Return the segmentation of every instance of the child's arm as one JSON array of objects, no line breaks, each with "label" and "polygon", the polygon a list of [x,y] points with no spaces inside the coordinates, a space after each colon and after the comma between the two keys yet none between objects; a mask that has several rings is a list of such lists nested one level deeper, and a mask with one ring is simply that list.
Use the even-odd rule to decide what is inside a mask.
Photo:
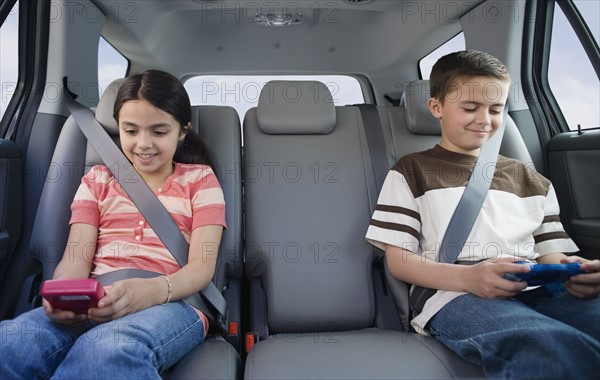
[{"label": "child's arm", "polygon": [[[191,238],[188,263],[176,272],[168,276],[171,283],[171,301],[181,300],[205,288],[212,279],[215,270],[217,258],[223,227],[218,225],[209,225],[194,229]],[[164,303],[168,296],[168,283],[163,276],[147,279],[134,278],[115,282],[106,296],[99,301],[98,308],[90,309],[89,318],[102,323],[156,305]]]},{"label": "child's arm", "polygon": [[[190,244],[190,248],[188,264],[175,273],[169,276],[172,283],[172,300],[178,300],[183,299],[205,288],[209,283],[214,275],[223,227],[218,225],[210,225],[197,228],[193,230]],[[162,296],[161,303],[166,299],[167,289],[165,280],[162,278]]]},{"label": "child's arm", "polygon": [[421,286],[435,289],[466,292],[471,293],[483,298],[495,298],[512,297],[525,288],[527,284],[507,280],[502,277],[507,273],[525,273],[530,270],[528,266],[513,263],[514,259],[509,258],[483,261],[474,265],[460,265],[435,262],[396,246],[386,245],[386,258],[391,274],[396,278],[406,282]]},{"label": "child's arm", "polygon": [[68,278],[87,278],[90,276],[94,255],[95,257],[98,233],[98,228],[92,225],[81,223],[74,223],[71,227],[65,251],[61,260],[54,271],[53,279]]},{"label": "child's arm", "polygon": [[[88,278],[90,274],[94,255],[96,250],[98,231],[97,227],[88,224],[78,223],[74,223],[71,227],[66,248],[62,258],[55,270],[53,277],[54,279],[69,278]],[[77,315],[71,311],[54,309],[51,304],[44,299],[42,304],[48,316],[56,322],[63,324],[68,324],[77,323],[88,318],[85,314]]]},{"label": "child's arm", "polygon": [[577,262],[581,263],[581,269],[588,273],[572,276],[569,280],[565,282],[566,289],[573,295],[580,298],[589,298],[597,296],[600,294],[600,260],[591,260],[591,261],[575,255],[567,256],[562,253],[555,253],[551,254],[545,255],[537,259],[537,263],[545,264],[564,263],[564,264]]}]

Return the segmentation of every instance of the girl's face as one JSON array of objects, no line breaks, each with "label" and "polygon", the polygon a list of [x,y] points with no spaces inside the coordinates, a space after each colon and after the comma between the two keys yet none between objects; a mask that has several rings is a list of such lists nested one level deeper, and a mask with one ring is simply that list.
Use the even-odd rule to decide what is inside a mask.
[{"label": "girl's face", "polygon": [[119,129],[121,146],[124,153],[147,183],[162,184],[173,171],[173,158],[179,141],[183,140],[185,133],[172,115],[161,110],[144,99],[128,101],[122,104],[119,114]]},{"label": "girl's face", "polygon": [[475,77],[471,78],[462,78],[452,92],[447,95],[443,102],[434,98],[430,99],[428,105],[433,115],[440,120],[442,132],[441,146],[451,151],[477,156],[482,145],[488,141],[502,124],[503,118],[503,111],[508,96],[509,82],[485,77]]}]

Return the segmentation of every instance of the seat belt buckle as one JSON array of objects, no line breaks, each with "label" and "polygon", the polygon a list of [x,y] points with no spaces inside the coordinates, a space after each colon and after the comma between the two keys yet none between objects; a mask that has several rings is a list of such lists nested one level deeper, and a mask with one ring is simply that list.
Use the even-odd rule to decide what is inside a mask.
[{"label": "seat belt buckle", "polygon": [[248,354],[253,347],[258,341],[258,336],[256,333],[252,332],[247,332],[245,335],[245,350]]},{"label": "seat belt buckle", "polygon": [[237,322],[230,321],[228,325],[228,327],[227,334],[230,335],[237,336],[239,331],[238,324]]}]

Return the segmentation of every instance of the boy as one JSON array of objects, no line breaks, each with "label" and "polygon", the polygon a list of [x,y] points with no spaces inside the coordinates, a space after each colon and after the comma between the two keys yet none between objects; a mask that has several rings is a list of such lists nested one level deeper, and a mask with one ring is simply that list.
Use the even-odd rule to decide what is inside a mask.
[{"label": "boy", "polygon": [[[440,144],[430,150],[405,156],[390,171],[385,181],[366,237],[371,243],[385,251],[390,272],[395,278],[416,285],[439,290],[425,303],[422,311],[410,322],[418,333],[432,335],[463,358],[484,368],[487,377],[518,378],[551,378],[595,377],[600,369],[599,317],[600,261],[564,255],[579,251],[563,229],[558,217],[559,209],[554,189],[548,180],[518,161],[499,156],[495,174],[482,208],[458,260],[473,265],[460,265],[437,262],[438,249],[452,215],[468,181],[481,148],[501,125],[511,79],[505,66],[493,56],[477,51],[462,51],[443,56],[433,67],[430,79],[431,98],[427,101],[430,111],[440,122],[442,133]],[[567,291],[553,298],[545,294],[543,288],[525,291],[526,283],[506,280],[504,274],[529,272],[529,266],[513,263],[519,260],[534,260],[538,263],[559,263],[582,262],[581,268],[587,273],[571,277],[565,284]]]}]

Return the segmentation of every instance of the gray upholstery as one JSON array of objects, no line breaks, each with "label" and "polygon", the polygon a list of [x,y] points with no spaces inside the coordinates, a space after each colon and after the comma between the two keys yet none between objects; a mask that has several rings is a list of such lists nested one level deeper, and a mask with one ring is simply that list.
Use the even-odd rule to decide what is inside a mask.
[{"label": "gray upholstery", "polygon": [[110,135],[118,135],[118,125],[113,116],[114,105],[118,91],[124,79],[117,79],[109,84],[109,85],[105,90],[98,104],[96,111],[96,118]]},{"label": "gray upholstery", "polygon": [[423,379],[459,378],[472,377],[483,378],[483,373],[457,356],[431,337],[424,337],[414,334],[373,328],[351,331],[315,332],[300,334],[278,334],[255,346],[247,359],[244,375],[246,379]]},{"label": "gray upholstery", "polygon": [[[240,282],[243,270],[241,247],[242,232],[241,183],[241,174],[239,168],[241,164],[240,126],[236,111],[229,107],[193,107],[192,127],[199,133],[210,150],[215,167],[215,171],[224,191],[226,206],[226,217],[228,228],[223,235],[214,281],[218,288],[222,290],[230,308],[239,311],[240,296],[239,285],[231,286]],[[93,165],[102,163],[100,157],[83,135],[71,116],[63,127],[52,161],[52,166],[47,178],[40,201],[31,239],[31,253],[43,264],[43,279],[50,279],[63,254],[69,232],[70,206],[83,174]],[[194,350],[187,355],[183,369],[175,366],[175,372],[183,377],[206,378],[224,378],[235,379],[241,377],[241,362],[239,356],[230,344],[221,339],[212,341],[204,348]],[[106,130],[117,142],[118,138],[118,129],[112,115],[112,108],[120,80],[112,83],[104,94],[96,111]],[[204,356],[213,352],[220,352],[207,360]],[[223,372],[232,377],[222,377]],[[237,294],[230,289],[238,289]],[[239,314],[234,320],[239,321]],[[213,357],[219,357],[217,362]]]},{"label": "gray upholstery", "polygon": [[428,107],[428,101],[430,97],[429,84],[428,80],[419,80],[408,83],[404,88],[400,104],[406,109],[405,118],[406,127],[412,134],[433,135],[441,135],[440,123],[434,118]]},{"label": "gray upholstery", "polygon": [[[462,361],[436,341],[422,338],[411,333],[376,328],[376,302],[372,275],[374,251],[364,237],[371,215],[371,197],[375,185],[368,148],[358,107],[336,107],[336,125],[328,135],[319,133],[295,135],[273,133],[280,128],[276,125],[266,134],[262,129],[257,114],[269,113],[259,100],[258,109],[250,109],[244,119],[246,227],[246,272],[251,282],[258,281],[262,287],[252,287],[251,304],[255,307],[262,298],[266,299],[265,321],[269,335],[261,338],[248,355],[245,368],[245,379],[315,378],[326,379],[353,378],[441,378],[482,376],[481,370]],[[289,112],[295,118],[312,114],[307,102],[298,102],[300,109]],[[260,323],[260,310],[252,309],[254,323]],[[389,127],[390,118],[382,121]],[[278,109],[278,118],[285,120]]]},{"label": "gray upholstery", "polygon": [[[244,129],[246,189],[246,270],[249,277],[260,277],[267,292],[269,325],[272,332],[309,331],[316,328],[330,330],[335,323],[335,330],[369,327],[373,322],[374,316],[370,280],[371,249],[364,237],[370,214],[366,184],[365,162],[361,152],[361,133],[357,123],[357,108],[338,108],[337,117],[338,123],[334,131],[327,135],[278,135],[262,133],[256,122],[256,109],[250,109],[246,115]],[[345,217],[350,211],[355,217]]]},{"label": "gray upholstery", "polygon": [[183,380],[188,379],[199,379],[222,380],[241,379],[243,370],[242,364],[237,351],[220,337],[213,336],[208,338],[200,345],[195,348],[186,355],[180,361],[168,374],[169,379]]},{"label": "gray upholstery", "polygon": [[243,275],[243,261],[241,246],[243,240],[242,209],[241,134],[239,117],[235,108],[224,106],[192,106],[192,126],[200,135],[210,151],[214,166],[215,172],[222,186],[226,203],[226,219],[228,227],[224,232],[222,237],[219,255],[219,265],[225,265],[225,270],[217,270],[213,280],[221,289],[224,285],[224,278],[231,278],[241,279]]},{"label": "gray upholstery", "polygon": [[332,97],[326,86],[322,82],[304,81],[289,82],[281,81],[270,81],[263,87],[259,99],[261,106],[257,111],[258,125],[262,132],[268,134],[329,134],[335,126],[335,111]]}]

